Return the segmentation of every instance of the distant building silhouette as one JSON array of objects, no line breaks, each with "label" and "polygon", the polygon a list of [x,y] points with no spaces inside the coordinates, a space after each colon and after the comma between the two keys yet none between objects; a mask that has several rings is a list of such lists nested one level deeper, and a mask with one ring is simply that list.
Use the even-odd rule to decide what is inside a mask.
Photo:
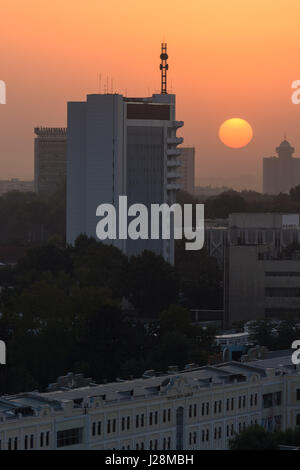
[{"label": "distant building silhouette", "polygon": [[66,176],[66,163],[67,143],[66,128],[45,128],[41,127],[34,130],[36,135],[35,142],[34,177],[34,184],[36,193],[47,195],[53,193],[64,183]]},{"label": "distant building silhouette", "polygon": [[263,159],[263,192],[270,194],[288,193],[292,187],[300,184],[300,158],[294,158],[293,155],[295,150],[286,139],[275,149],[279,157],[268,157]]},{"label": "distant building silhouette", "polygon": [[[176,147],[184,140],[176,136],[177,129],[183,126],[183,122],[175,120],[175,95],[160,93],[148,98],[126,98],[119,94],[89,94],[85,102],[68,102],[67,198],[67,242],[72,245],[81,232],[96,238],[96,226],[100,219],[96,215],[96,210],[99,205],[105,203],[113,204],[118,211],[119,196],[124,195],[128,197],[128,206],[138,202],[146,205],[166,203],[171,204],[175,203],[175,191],[179,189],[177,168],[180,164],[177,158],[180,154],[180,149]],[[174,263],[174,240],[169,240],[121,239],[107,240],[128,255],[137,254],[146,249],[162,255],[168,262]]]},{"label": "distant building silhouette", "polygon": [[181,154],[178,160],[180,161],[181,165],[179,172],[180,174],[179,182],[182,186],[182,189],[190,194],[194,195],[195,183],[195,147],[180,147]]}]

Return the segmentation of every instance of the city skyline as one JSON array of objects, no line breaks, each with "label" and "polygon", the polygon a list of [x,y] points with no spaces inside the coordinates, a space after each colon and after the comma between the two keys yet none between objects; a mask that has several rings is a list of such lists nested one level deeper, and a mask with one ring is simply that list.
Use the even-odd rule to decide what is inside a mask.
[{"label": "city skyline", "polygon": [[[12,3],[1,8],[4,20],[2,27],[3,42],[6,46],[3,51],[1,77],[7,84],[7,104],[0,107],[0,145],[2,178],[18,177],[26,179],[33,179],[33,128],[37,126],[64,127],[66,123],[66,101],[85,99],[87,93],[99,93],[101,73],[101,92],[107,89],[130,96],[149,96],[160,89],[159,57],[161,41],[168,42],[169,66],[168,89],[177,95],[177,114],[186,122],[184,133],[185,145],[196,147],[196,184],[228,184],[238,188],[240,181],[244,181],[243,186],[259,190],[261,186],[262,158],[275,154],[275,148],[285,135],[294,148],[300,147],[298,127],[300,109],[291,102],[292,82],[298,78],[299,68],[296,61],[298,40],[297,17],[300,7],[296,1],[258,2],[214,1],[206,5],[191,1],[187,10],[183,12],[179,1],[167,1],[159,7],[160,15],[157,15],[158,1],[150,6],[132,1],[125,3],[117,1],[109,6],[90,0],[82,7],[67,0],[52,2],[46,14],[44,6],[33,0],[23,5]],[[230,117],[241,117],[250,123],[254,131],[253,141],[244,149],[228,149],[218,140],[218,129],[222,122]]]}]

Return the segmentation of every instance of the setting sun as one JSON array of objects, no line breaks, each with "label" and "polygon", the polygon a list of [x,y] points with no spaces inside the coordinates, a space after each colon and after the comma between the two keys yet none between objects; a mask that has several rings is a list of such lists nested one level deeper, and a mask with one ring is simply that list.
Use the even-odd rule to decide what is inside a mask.
[{"label": "setting sun", "polygon": [[219,137],[222,143],[227,146],[231,148],[241,148],[246,146],[251,140],[253,136],[253,131],[251,126],[246,120],[239,118],[232,118],[223,122],[219,129]]}]

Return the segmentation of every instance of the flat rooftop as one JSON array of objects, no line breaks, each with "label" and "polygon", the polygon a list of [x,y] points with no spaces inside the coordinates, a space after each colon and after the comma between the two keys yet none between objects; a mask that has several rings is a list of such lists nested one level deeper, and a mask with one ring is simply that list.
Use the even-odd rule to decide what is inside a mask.
[{"label": "flat rooftop", "polygon": [[93,385],[72,389],[60,390],[46,393],[34,392],[22,393],[17,395],[5,396],[0,397],[0,413],[11,418],[19,413],[25,416],[30,415],[29,410],[39,410],[49,405],[57,410],[62,409],[64,404],[69,401],[73,401],[75,406],[80,406],[81,400],[98,397],[108,402],[117,402],[134,398],[138,398],[161,394],[168,391],[177,378],[183,378],[188,387],[192,389],[200,389],[224,383],[242,382],[247,380],[253,373],[258,373],[263,379],[267,374],[267,370],[273,369],[280,373],[299,373],[291,361],[291,352],[283,356],[281,351],[276,351],[272,356],[265,359],[242,363],[233,361],[214,365],[209,365],[192,369],[151,377]]}]

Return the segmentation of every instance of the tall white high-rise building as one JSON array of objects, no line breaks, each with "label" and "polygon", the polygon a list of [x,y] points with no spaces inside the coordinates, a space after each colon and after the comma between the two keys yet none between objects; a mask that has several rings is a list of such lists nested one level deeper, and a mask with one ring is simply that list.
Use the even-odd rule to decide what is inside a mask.
[{"label": "tall white high-rise building", "polygon": [[[124,195],[128,196],[128,206],[139,202],[149,207],[153,203],[174,203],[176,191],[180,186],[177,181],[178,177],[177,168],[180,164],[176,158],[181,154],[176,145],[183,143],[183,139],[176,136],[177,129],[183,126],[183,121],[175,121],[175,95],[164,93],[147,98],[127,98],[119,94],[89,94],[85,102],[68,102],[67,157],[67,242],[73,244],[76,238],[83,233],[96,238],[96,226],[100,219],[96,215],[96,209],[100,204],[111,203],[118,210],[119,196]],[[170,263],[174,263],[174,239],[168,240],[118,240],[108,240],[129,255],[141,253],[145,248],[161,255]]]}]

